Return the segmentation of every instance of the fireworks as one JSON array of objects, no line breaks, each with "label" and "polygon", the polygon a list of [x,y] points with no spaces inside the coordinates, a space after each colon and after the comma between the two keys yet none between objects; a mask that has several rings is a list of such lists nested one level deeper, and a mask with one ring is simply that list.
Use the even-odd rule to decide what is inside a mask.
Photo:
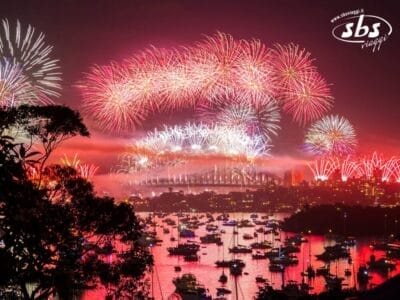
[{"label": "fireworks", "polygon": [[314,154],[321,155],[329,155],[338,156],[350,154],[354,151],[357,145],[356,135],[353,127],[347,119],[337,116],[326,116],[312,125],[306,135],[305,142],[305,146],[308,151]]},{"label": "fireworks", "polygon": [[396,164],[394,166],[393,164],[392,175],[393,175],[394,179],[397,183],[400,183],[400,160],[397,160]]},{"label": "fireworks", "polygon": [[354,177],[359,175],[359,165],[357,162],[353,161],[352,162],[349,156],[347,158],[340,163],[341,179],[341,180],[345,182],[346,181],[350,178]]},{"label": "fireworks", "polygon": [[29,103],[30,98],[30,86],[25,77],[22,75],[21,68],[8,62],[9,61],[0,60],[0,106],[5,107],[10,107],[18,105],[22,103]]},{"label": "fireworks", "polygon": [[384,165],[384,162],[381,156],[376,153],[378,152],[374,152],[371,158],[365,157],[362,161],[360,165],[360,172],[362,176],[368,179],[371,179],[378,170],[380,172]]},{"label": "fireworks", "polygon": [[[253,106],[250,110],[257,110],[247,115],[255,115],[259,122],[265,140],[270,140],[271,134],[275,135],[279,127],[275,125],[266,125],[265,120],[272,124],[279,119],[276,109],[281,103],[284,111],[293,115],[294,120],[303,124],[322,116],[332,105],[332,99],[328,86],[313,66],[308,53],[294,45],[279,46],[273,51],[258,40],[236,40],[228,34],[218,33],[213,36],[206,36],[204,40],[191,47],[183,47],[169,50],[152,47],[133,56],[121,64],[113,63],[108,66],[95,66],[79,85],[83,95],[85,111],[106,131],[121,131],[138,127],[148,116],[161,111],[173,112],[179,109],[192,109],[201,105],[214,110],[228,96],[235,95],[224,104],[228,114],[234,111],[244,113],[243,107],[237,108],[238,104]],[[232,104],[237,107],[228,107]]]},{"label": "fireworks", "polygon": [[280,83],[282,88],[288,88],[294,83],[303,81],[303,77],[309,73],[314,73],[316,70],[315,66],[313,66],[312,59],[310,59],[311,54],[304,49],[302,49],[297,45],[292,43],[288,45],[281,45],[277,44],[273,52],[272,60],[275,73]]},{"label": "fireworks", "polygon": [[338,157],[325,158],[319,159],[308,164],[313,173],[315,180],[327,180],[335,172],[339,172],[341,181],[345,182],[352,178],[356,178],[364,180],[379,180],[383,182],[400,182],[400,159],[394,156],[389,159],[384,159],[382,155],[378,155],[375,151],[371,156],[367,156],[363,158],[359,158],[348,156],[346,158],[342,159]]},{"label": "fireworks", "polygon": [[243,93],[245,97],[256,97],[260,96],[265,97],[271,97],[276,96],[278,84],[276,80],[277,77],[272,66],[273,60],[272,55],[272,51],[258,40],[253,40],[251,41],[242,41],[242,54],[238,60],[235,70],[235,83]]},{"label": "fireworks", "polygon": [[190,160],[206,159],[210,157],[218,157],[230,160],[233,159],[247,161],[251,161],[256,158],[268,156],[270,146],[261,137],[256,135],[250,136],[246,133],[245,129],[241,127],[229,127],[221,125],[211,125],[188,123],[183,126],[164,126],[163,130],[155,130],[142,139],[136,141],[122,157],[120,169],[124,172],[138,171],[144,169],[181,164]]},{"label": "fireworks", "polygon": [[[57,60],[51,58],[52,50],[52,46],[46,45],[45,40],[45,34],[36,32],[34,28],[29,25],[25,28],[17,20],[15,29],[11,27],[7,19],[4,19],[0,31],[0,64],[10,64],[19,70],[18,77],[25,81],[24,89],[29,86],[29,97],[31,102],[35,98],[40,104],[46,96],[59,96],[59,91],[61,87],[60,82],[61,79]],[[15,98],[17,101],[21,98]]]},{"label": "fireworks", "polygon": [[222,96],[220,96],[207,103],[200,105],[197,110],[200,119],[205,121],[211,124],[216,123],[226,126],[237,126],[245,128],[247,133],[251,136],[254,135],[260,135],[268,144],[272,139],[272,137],[277,135],[280,128],[279,122],[281,118],[279,106],[274,99],[264,97],[262,94],[255,94],[248,98],[243,98],[243,96],[236,93],[226,93]]},{"label": "fireworks", "polygon": [[160,131],[156,130],[143,139],[136,142],[139,147],[148,149],[162,153],[170,152],[174,153],[178,152],[182,152],[186,154],[207,153],[216,153],[224,155],[247,155],[251,153],[251,157],[256,151],[261,155],[267,154],[269,146],[262,142],[261,136],[249,136],[241,126],[231,127],[221,125],[207,126],[203,124],[193,124],[189,123],[184,126],[171,126],[173,127],[164,126],[164,130]]},{"label": "fireworks", "polygon": [[281,118],[280,114],[279,107],[276,101],[272,99],[268,100],[262,99],[257,99],[257,96],[252,98],[253,108],[256,119],[253,129],[253,133],[255,132],[263,137],[267,142],[271,141],[272,136],[277,136],[280,129],[279,123]]},{"label": "fireworks", "polygon": [[314,180],[326,181],[332,173],[336,168],[336,164],[331,160],[325,159],[321,159],[310,163],[308,163],[308,165],[312,172],[314,177]]},{"label": "fireworks", "polygon": [[136,126],[146,117],[146,110],[144,109],[142,99],[137,100],[137,90],[132,88],[132,85],[127,84],[126,71],[114,65],[102,67],[98,66],[92,68],[92,73],[88,75],[86,79],[89,84],[83,93],[86,99],[84,106],[84,110],[91,113],[93,119],[101,122],[105,129],[119,131]]},{"label": "fireworks", "polygon": [[97,171],[98,167],[92,164],[88,164],[82,163],[81,162],[78,158],[77,154],[75,154],[73,158],[68,158],[68,156],[64,154],[64,158],[61,159],[61,162],[63,165],[71,167],[76,170],[78,176],[83,178],[87,180],[91,180]]},{"label": "fireworks", "polygon": [[284,93],[283,102],[283,110],[293,116],[294,121],[298,122],[299,124],[304,125],[319,118],[329,111],[333,104],[333,98],[331,95],[329,87],[323,78],[316,72],[303,74],[300,79],[291,83]]},{"label": "fireworks", "polygon": [[96,173],[99,167],[92,164],[80,164],[79,167],[78,172],[79,176],[87,180],[91,180]]},{"label": "fireworks", "polygon": [[204,87],[203,95],[208,98],[217,96],[221,93],[234,89],[234,82],[235,68],[241,52],[241,41],[237,41],[230,35],[218,32],[215,36],[206,36],[204,41],[197,44],[197,51],[195,51],[199,56],[198,60],[202,62],[202,64],[208,64],[212,69],[212,74],[214,75],[209,82],[208,86]]},{"label": "fireworks", "polygon": [[210,131],[208,127],[200,123],[201,124],[192,124],[188,123],[184,128],[184,135],[187,139],[189,144],[192,151],[200,151],[204,150],[202,147],[207,144],[208,139],[210,134]]}]

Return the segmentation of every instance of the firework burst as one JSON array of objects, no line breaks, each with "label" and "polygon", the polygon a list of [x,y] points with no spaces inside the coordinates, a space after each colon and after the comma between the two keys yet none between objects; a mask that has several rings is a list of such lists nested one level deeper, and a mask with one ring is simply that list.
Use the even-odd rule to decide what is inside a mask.
[{"label": "firework burst", "polygon": [[22,71],[18,66],[8,62],[4,60],[0,60],[0,106],[5,107],[10,107],[17,106],[24,103],[30,103],[31,97],[31,87],[27,80],[25,76],[23,76]]},{"label": "firework burst", "polygon": [[302,75],[300,79],[293,82],[287,87],[282,98],[283,102],[283,110],[292,116],[294,121],[302,125],[304,125],[321,117],[328,111],[330,110],[333,104],[333,99],[329,87],[323,78],[317,72],[311,72]]},{"label": "firework burst", "polygon": [[276,76],[273,69],[272,62],[272,51],[258,40],[252,40],[250,41],[242,41],[242,47],[241,54],[237,61],[235,69],[235,84],[246,97],[262,96],[263,97],[274,97],[277,92],[277,86]]},{"label": "firework burst", "polygon": [[[92,68],[92,72],[86,75],[86,84],[82,89],[82,93],[86,100],[84,103],[84,111],[88,113],[92,118],[102,124],[104,130],[117,131],[122,131],[133,128],[141,124],[147,113],[143,102],[143,98],[138,99],[138,91],[127,76],[126,69],[113,64],[109,66],[96,66]],[[143,92],[139,93],[142,97]]]},{"label": "firework burst", "polygon": [[78,157],[77,153],[71,158],[70,159],[65,153],[63,158],[61,158],[61,163],[65,166],[71,167],[72,168],[76,170],[78,176],[83,178],[87,180],[91,180],[96,173],[99,167],[92,164],[90,164],[82,163]]},{"label": "firework burst", "polygon": [[43,97],[47,96],[54,97],[58,97],[61,88],[60,81],[61,81],[58,61],[51,58],[52,50],[52,46],[46,45],[44,34],[36,31],[30,24],[25,29],[18,20],[14,29],[11,26],[7,19],[3,19],[0,31],[0,54],[1,60],[6,61],[19,68],[22,74],[29,83],[33,92],[31,96],[41,103]]},{"label": "firework burst", "polygon": [[312,154],[338,156],[350,154],[354,151],[357,145],[356,135],[353,127],[348,120],[342,117],[330,115],[332,116],[327,116],[316,122],[311,126],[306,135],[305,144],[306,149]]},{"label": "firework burst", "polygon": [[246,131],[250,136],[259,135],[267,142],[271,141],[273,136],[277,135],[280,128],[280,109],[277,102],[274,99],[266,97],[262,94],[257,93],[247,97],[243,97],[243,95],[231,92],[227,92],[222,96],[217,97],[210,102],[201,104],[197,109],[199,119],[203,120],[211,124],[216,123],[225,126],[241,127],[246,129]]},{"label": "firework burst", "polygon": [[213,36],[206,36],[204,41],[197,44],[198,53],[201,61],[203,61],[203,64],[207,64],[212,67],[213,72],[211,73],[214,75],[208,86],[206,86],[203,93],[206,98],[215,97],[228,90],[232,90],[234,86],[235,69],[241,52],[241,42],[234,39],[231,35],[219,32]]},{"label": "firework burst", "polygon": [[377,152],[374,152],[371,157],[367,157],[363,158],[359,167],[360,174],[367,179],[371,179],[375,174],[377,172],[381,172],[385,164],[384,159],[383,161],[382,155],[378,155]]},{"label": "firework burst", "polygon": [[121,158],[121,163],[120,170],[125,173],[129,170],[139,170],[181,164],[189,160],[207,159],[211,156],[216,156],[227,159],[236,159],[246,161],[251,161],[257,158],[268,156],[270,147],[261,137],[255,135],[250,137],[242,127],[237,127],[218,125],[211,125],[188,123],[183,126],[166,126],[161,130],[156,130],[150,133],[145,137],[135,142]]},{"label": "firework burst", "polygon": [[350,178],[357,176],[359,176],[359,163],[356,162],[351,160],[349,156],[345,159],[346,160],[341,161],[340,165],[341,177],[342,181],[346,181]]},{"label": "firework burst", "polygon": [[[256,119],[257,127],[268,142],[280,127],[276,124],[279,119],[278,104],[286,112],[292,115],[294,120],[302,124],[312,121],[320,117],[331,108],[333,100],[328,86],[312,65],[309,53],[295,45],[282,46],[278,45],[275,50],[271,50],[258,40],[236,40],[230,35],[219,32],[190,47],[183,47],[172,49],[165,49],[153,47],[134,55],[120,64],[113,63],[107,66],[95,66],[79,85],[82,91],[85,110],[106,131],[121,131],[138,127],[150,115],[162,112],[174,113],[177,109],[196,109],[200,106],[202,121],[214,123],[218,121],[214,118],[221,112],[219,119],[226,117],[230,122],[235,114],[242,114],[238,120]],[[243,107],[250,106],[248,110]]]},{"label": "firework burst", "polygon": [[314,180],[326,181],[333,172],[337,167],[336,162],[328,159],[321,159],[310,163],[308,163],[308,165],[313,174],[314,178]]},{"label": "firework burst", "polygon": [[286,88],[290,86],[294,83],[303,81],[303,78],[306,74],[315,72],[317,70],[313,64],[313,60],[310,58],[311,54],[304,49],[302,49],[296,44],[291,43],[287,45],[276,44],[274,49],[272,51],[272,63],[275,70],[276,77],[280,84],[281,88]]}]

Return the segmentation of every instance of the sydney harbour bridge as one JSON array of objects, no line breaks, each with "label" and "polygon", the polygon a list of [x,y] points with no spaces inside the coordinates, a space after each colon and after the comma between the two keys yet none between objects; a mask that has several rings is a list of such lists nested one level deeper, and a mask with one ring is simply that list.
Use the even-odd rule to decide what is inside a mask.
[{"label": "sydney harbour bridge", "polygon": [[169,186],[215,186],[224,187],[222,186],[230,187],[228,186],[237,187],[262,187],[273,183],[278,184],[282,184],[282,179],[273,174],[267,172],[253,171],[246,171],[235,169],[218,169],[220,170],[215,170],[198,173],[188,174],[187,173],[181,174],[176,174],[165,176],[153,176],[142,180],[136,183],[137,185],[144,186],[152,186],[156,187]]}]

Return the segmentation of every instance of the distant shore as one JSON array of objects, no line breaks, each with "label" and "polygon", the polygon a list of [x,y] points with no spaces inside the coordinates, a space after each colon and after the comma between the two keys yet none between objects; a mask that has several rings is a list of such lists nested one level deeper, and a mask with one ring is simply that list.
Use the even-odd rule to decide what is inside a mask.
[{"label": "distant shore", "polygon": [[309,207],[305,207],[285,219],[282,225],[283,230],[295,232],[308,232],[309,230],[314,234],[325,234],[330,233],[334,234],[358,236],[377,236],[386,237],[390,235],[395,236],[399,235],[400,229],[400,206],[387,207],[373,206],[347,206],[339,205],[321,205]]}]

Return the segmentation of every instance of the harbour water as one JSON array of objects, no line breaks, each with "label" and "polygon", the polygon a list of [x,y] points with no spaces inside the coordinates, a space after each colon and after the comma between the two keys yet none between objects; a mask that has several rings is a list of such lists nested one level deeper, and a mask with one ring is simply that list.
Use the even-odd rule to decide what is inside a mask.
[{"label": "harbour water", "polygon": [[[301,274],[310,263],[315,269],[327,265],[314,256],[323,252],[325,246],[332,245],[336,242],[327,239],[323,236],[318,236],[307,233],[303,236],[309,241],[300,245],[300,252],[296,253],[298,264],[286,267],[284,274],[269,272],[269,259],[253,259],[251,254],[236,254],[235,258],[242,259],[246,265],[241,276],[237,277],[237,298],[235,294],[235,282],[234,277],[229,275],[229,268],[224,270],[228,277],[228,283],[222,285],[218,280],[223,271],[222,268],[216,268],[215,261],[224,259],[228,260],[233,257],[228,248],[232,246],[235,238],[237,244],[248,245],[254,242],[266,240],[271,242],[276,248],[289,236],[293,236],[293,233],[280,232],[279,235],[258,233],[256,238],[254,234],[255,230],[263,226],[248,227],[235,229],[231,226],[223,226],[223,222],[216,220],[212,223],[218,226],[218,233],[221,229],[226,232],[221,234],[223,243],[222,247],[215,244],[200,244],[199,261],[193,262],[186,262],[182,256],[170,256],[166,248],[176,246],[178,242],[177,226],[168,226],[161,218],[156,216],[153,220],[157,224],[155,228],[158,236],[162,243],[151,248],[155,263],[152,273],[147,275],[152,285],[150,289],[155,299],[168,299],[175,289],[172,279],[186,273],[193,273],[199,282],[204,285],[212,296],[216,297],[217,288],[222,286],[232,291],[232,294],[225,295],[226,299],[252,299],[258,291],[261,285],[256,282],[255,277],[261,276],[267,279],[268,283],[277,289],[281,288],[283,279],[285,283],[292,281],[301,282],[302,278]],[[377,259],[384,256],[384,251],[375,251],[369,246],[374,240],[374,237],[358,239],[355,245],[348,248],[352,259],[350,264],[347,258],[330,262],[330,273],[344,278],[343,288],[360,288],[357,282],[356,274],[360,265],[366,264],[370,259],[370,255],[374,254]],[[371,278],[368,284],[369,288],[400,272],[400,263],[396,260],[396,269],[387,274],[376,272],[370,272]],[[309,293],[318,293],[325,290],[325,279],[321,276],[317,276],[312,280],[308,282],[312,288]],[[104,299],[105,291],[98,289],[85,292],[83,299]],[[180,238],[181,243],[189,240],[199,242],[199,237],[208,234],[204,224],[195,230],[196,237],[192,238]],[[230,213],[229,218],[233,220],[250,219],[250,213]],[[282,220],[286,216],[283,214],[278,214],[268,217]],[[178,224],[178,218],[175,213],[167,216]],[[199,217],[205,214],[198,214],[192,213],[190,217]],[[243,239],[244,234],[254,237],[252,239]],[[180,272],[175,271],[176,266],[182,267]],[[352,273],[345,275],[345,269]],[[207,218],[201,218],[200,221],[205,222]],[[238,231],[237,235],[233,233],[234,229]],[[176,241],[171,241],[171,237],[175,237]],[[142,214],[143,218],[148,214]],[[258,214],[259,220],[262,214]],[[218,214],[214,214],[214,219]]]}]

